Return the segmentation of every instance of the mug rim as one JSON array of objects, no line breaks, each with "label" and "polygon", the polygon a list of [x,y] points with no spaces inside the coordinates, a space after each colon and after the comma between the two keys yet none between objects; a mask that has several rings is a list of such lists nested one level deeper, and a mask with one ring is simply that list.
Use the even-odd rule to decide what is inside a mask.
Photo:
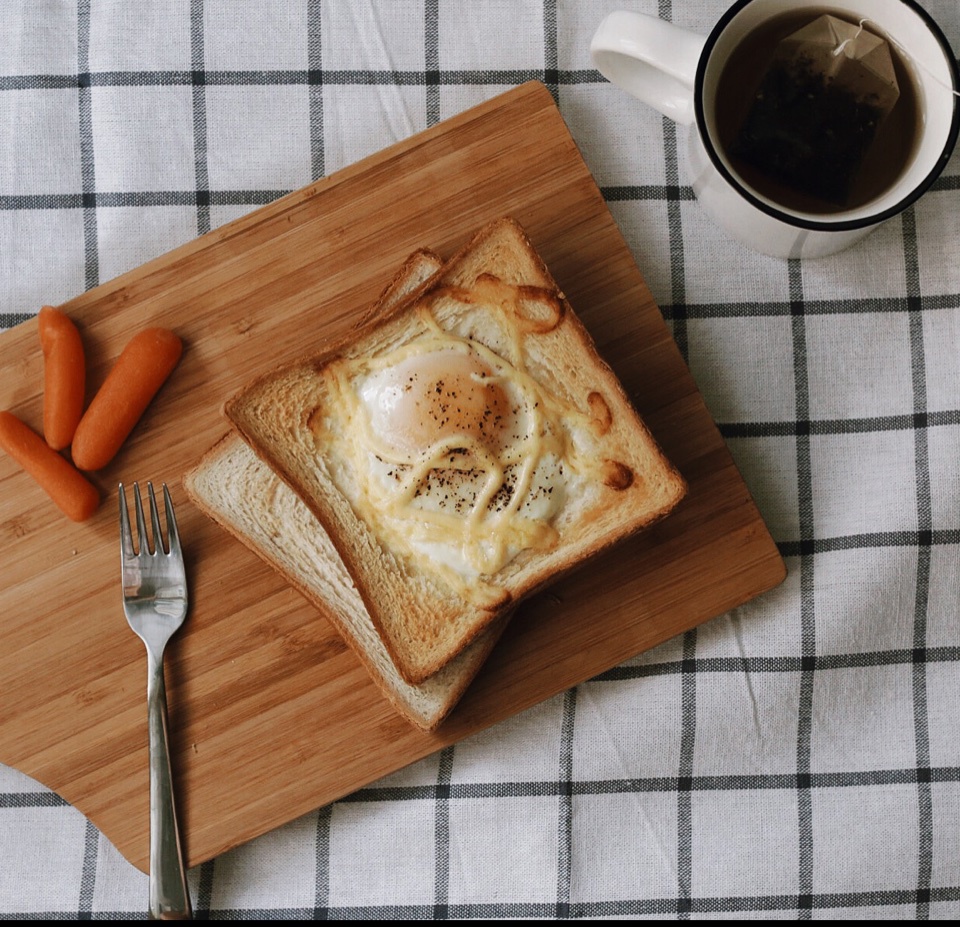
[{"label": "mug rim", "polygon": [[942,49],[950,75],[953,89],[953,108],[949,130],[942,149],[929,173],[897,202],[879,212],[853,219],[817,220],[783,210],[762,199],[728,168],[718,153],[707,129],[703,90],[707,65],[716,44],[730,22],[739,12],[757,0],[736,0],[722,15],[706,38],[697,66],[694,84],[694,105],[697,128],[708,157],[721,175],[748,202],[766,214],[793,227],[813,231],[848,231],[875,225],[899,214],[915,202],[927,191],[944,169],[956,145],[960,127],[960,98],[956,94],[960,87],[960,70],[947,38],[933,17],[915,0],[899,0],[900,3],[914,11],[927,27]]}]

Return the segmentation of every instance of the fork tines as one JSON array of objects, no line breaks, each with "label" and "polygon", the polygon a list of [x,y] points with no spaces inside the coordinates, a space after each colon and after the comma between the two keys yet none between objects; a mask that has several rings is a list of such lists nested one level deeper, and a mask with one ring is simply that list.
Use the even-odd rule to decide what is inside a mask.
[{"label": "fork tines", "polygon": [[156,498],[152,482],[148,481],[147,488],[153,541],[147,531],[138,482],[133,482],[133,491],[138,540],[138,548],[135,552],[128,511],[124,484],[120,483],[118,488],[122,543],[124,556],[134,556],[145,552],[180,556],[180,543],[175,515],[169,491],[166,483],[162,484],[166,525],[168,534],[168,541],[165,549]]}]

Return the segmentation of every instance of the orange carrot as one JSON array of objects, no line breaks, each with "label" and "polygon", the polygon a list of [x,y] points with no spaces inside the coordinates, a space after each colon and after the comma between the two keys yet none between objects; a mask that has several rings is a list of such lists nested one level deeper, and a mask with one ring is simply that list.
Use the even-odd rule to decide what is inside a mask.
[{"label": "orange carrot", "polygon": [[141,417],[147,406],[177,364],[182,352],[182,342],[173,332],[160,328],[149,328],[134,336],[127,344],[78,424],[72,443],[73,462],[82,470],[99,470],[111,461]]},{"label": "orange carrot", "polygon": [[69,461],[47,445],[43,439],[9,411],[0,411],[0,447],[18,463],[40,486],[68,517],[75,521],[84,521],[94,513],[99,504],[99,492]]},{"label": "orange carrot", "polygon": [[44,405],[43,414],[44,436],[51,449],[60,450],[69,445],[82,415],[85,395],[85,355],[79,332],[68,316],[53,307],[43,306],[38,317],[40,341],[44,357]]}]

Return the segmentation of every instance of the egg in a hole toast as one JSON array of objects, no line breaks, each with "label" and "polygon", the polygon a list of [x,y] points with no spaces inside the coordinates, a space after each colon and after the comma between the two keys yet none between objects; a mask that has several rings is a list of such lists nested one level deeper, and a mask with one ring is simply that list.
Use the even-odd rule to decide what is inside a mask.
[{"label": "egg in a hole toast", "polygon": [[413,685],[432,677],[526,597],[608,547],[670,513],[685,493],[685,481],[663,454],[520,226],[509,218],[488,225],[425,283],[363,329],[321,353],[262,375],[224,403],[225,414],[250,447],[292,488],[328,533],[398,671]]}]

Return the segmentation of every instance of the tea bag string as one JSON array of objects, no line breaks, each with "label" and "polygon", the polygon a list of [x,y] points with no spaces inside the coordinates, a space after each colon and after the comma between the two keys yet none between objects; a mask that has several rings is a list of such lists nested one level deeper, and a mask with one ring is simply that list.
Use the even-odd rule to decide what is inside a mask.
[{"label": "tea bag string", "polygon": [[[944,82],[928,68],[912,56],[902,44],[890,37],[884,36],[886,40],[896,47],[903,55],[917,67],[924,71],[934,82],[955,96],[960,97],[960,93]],[[865,16],[859,20],[857,32],[852,36],[842,41],[833,51],[833,57],[839,56],[850,43],[856,41],[863,31],[865,23],[869,23],[879,28],[879,24]]]}]

